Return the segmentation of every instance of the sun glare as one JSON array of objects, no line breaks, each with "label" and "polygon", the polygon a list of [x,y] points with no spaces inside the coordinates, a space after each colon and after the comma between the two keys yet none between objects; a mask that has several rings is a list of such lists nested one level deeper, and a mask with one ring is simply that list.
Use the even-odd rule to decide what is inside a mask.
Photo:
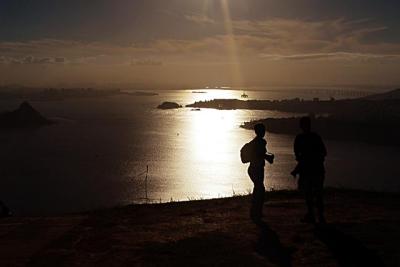
[{"label": "sun glare", "polygon": [[[214,110],[210,109],[194,113],[190,125],[190,131],[192,135],[190,139],[191,150],[190,161],[195,165],[191,165],[189,172],[196,173],[197,179],[188,184],[187,190],[197,192],[206,197],[216,197],[220,195],[230,195],[232,183],[236,183],[232,179],[232,168],[221,169],[221,165],[226,165],[227,162],[235,162],[237,155],[235,145],[232,141],[232,133],[236,124],[237,116],[236,112]],[[202,166],[198,170],[198,166]]]},{"label": "sun glare", "polygon": [[235,119],[233,112],[223,112],[215,110],[204,110],[199,112],[194,116],[192,125],[194,134],[193,141],[193,151],[197,160],[202,161],[211,161],[219,162],[227,160],[226,158],[229,144],[227,141],[226,136],[227,131],[233,127]]}]

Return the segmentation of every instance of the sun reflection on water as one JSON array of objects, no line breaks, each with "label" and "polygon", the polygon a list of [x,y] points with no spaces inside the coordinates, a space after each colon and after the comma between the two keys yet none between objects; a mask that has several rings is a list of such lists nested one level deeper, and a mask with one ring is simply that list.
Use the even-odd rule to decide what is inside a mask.
[{"label": "sun reflection on water", "polygon": [[[240,148],[254,137],[254,132],[242,129],[238,127],[245,121],[268,117],[292,116],[292,114],[285,114],[273,111],[226,110],[181,108],[177,110],[165,111],[156,111],[162,120],[168,142],[160,142],[168,147],[160,150],[162,162],[157,167],[159,171],[158,177],[154,178],[159,180],[153,183],[159,186],[157,197],[169,200],[171,196],[179,200],[186,200],[190,197],[196,199],[204,198],[229,197],[235,194],[245,194],[251,191],[252,184],[247,174],[248,165],[240,162]],[[267,166],[265,184],[267,189],[274,188],[287,188],[287,181],[281,177],[287,177],[287,169],[292,167],[292,150],[284,151],[279,150],[282,143],[291,144],[292,140],[274,141],[268,133],[266,137],[268,141],[268,148],[280,158],[286,157],[284,162],[279,161],[273,166]],[[214,89],[204,88],[202,89],[188,89],[177,95],[172,95],[171,99],[184,105],[199,101],[205,101],[217,98],[238,99],[243,91],[236,90]],[[251,92],[252,96],[258,92]]]},{"label": "sun reflection on water", "polygon": [[[238,135],[237,131],[242,119],[240,111],[228,110],[201,109],[201,111],[193,111],[187,110],[190,114],[190,119],[184,125],[186,135],[184,147],[188,147],[190,152],[185,155],[181,155],[182,161],[187,173],[192,175],[191,180],[186,182],[184,191],[189,192],[196,192],[203,197],[231,196],[234,188],[248,188],[249,184],[246,179],[242,179],[243,175],[238,176],[239,153],[240,147],[243,142],[243,135]],[[237,97],[231,91],[225,90],[207,90],[207,94],[203,94],[203,99],[206,95],[212,99],[217,98],[233,98]],[[245,169],[242,174],[246,174]]]},{"label": "sun reflection on water", "polygon": [[231,112],[222,112],[215,110],[204,110],[194,115],[191,125],[193,132],[193,152],[197,161],[211,161],[216,162],[227,161],[228,159],[227,151],[229,151],[230,141],[227,137],[227,132],[235,126],[235,113]]}]

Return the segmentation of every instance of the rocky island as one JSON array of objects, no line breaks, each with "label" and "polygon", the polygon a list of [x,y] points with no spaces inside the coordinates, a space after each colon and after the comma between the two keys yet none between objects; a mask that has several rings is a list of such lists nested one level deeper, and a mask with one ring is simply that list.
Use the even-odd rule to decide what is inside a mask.
[{"label": "rocky island", "polygon": [[36,128],[47,125],[53,124],[54,122],[46,118],[37,111],[27,102],[23,102],[19,107],[19,108],[13,111],[0,114],[0,129],[8,129],[29,128]]},{"label": "rocky island", "polygon": [[174,102],[164,102],[157,107],[159,109],[175,109],[182,108],[182,106]]}]

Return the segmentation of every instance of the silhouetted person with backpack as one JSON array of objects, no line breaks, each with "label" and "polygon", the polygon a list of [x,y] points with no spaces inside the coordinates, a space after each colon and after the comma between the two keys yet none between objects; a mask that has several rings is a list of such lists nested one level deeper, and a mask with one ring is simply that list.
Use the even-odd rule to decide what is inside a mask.
[{"label": "silhouetted person with backpack", "polygon": [[315,223],[315,217],[314,206],[316,206],[318,213],[318,219],[320,223],[325,223],[323,196],[323,186],[325,175],[324,161],[327,154],[326,148],[320,136],[316,133],[311,131],[311,121],[310,117],[304,117],[300,119],[300,127],[304,133],[297,135],[294,144],[294,151],[298,164],[292,174],[295,177],[298,173],[300,177],[298,183],[299,189],[304,195],[307,207],[307,212],[302,222]]},{"label": "silhouetted person with backpack", "polygon": [[250,217],[255,223],[261,222],[262,217],[262,213],[264,201],[265,192],[264,181],[264,174],[265,160],[272,164],[275,156],[271,154],[267,154],[267,149],[266,147],[267,143],[264,138],[266,131],[264,124],[256,124],[254,128],[256,136],[252,141],[244,145],[244,146],[241,150],[241,158],[243,163],[251,163],[248,169],[248,173],[254,185],[252,196],[252,203],[250,213]]},{"label": "silhouetted person with backpack", "polygon": [[0,218],[7,217],[11,216],[12,214],[8,207],[1,201],[0,202]]}]

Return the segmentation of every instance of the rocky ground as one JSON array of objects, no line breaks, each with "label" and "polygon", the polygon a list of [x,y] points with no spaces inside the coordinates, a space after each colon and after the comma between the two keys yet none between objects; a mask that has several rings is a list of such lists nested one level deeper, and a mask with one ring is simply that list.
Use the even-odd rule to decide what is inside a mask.
[{"label": "rocky ground", "polygon": [[300,196],[293,192],[277,192],[267,193],[268,199],[264,207],[265,223],[260,225],[253,224],[248,218],[249,196],[222,199],[162,204],[156,205],[136,205],[92,212],[54,217],[13,217],[0,219],[0,266],[178,266],[400,266],[400,195],[342,190],[329,190],[326,194],[327,226],[303,224],[299,219],[304,215],[304,205]]}]

